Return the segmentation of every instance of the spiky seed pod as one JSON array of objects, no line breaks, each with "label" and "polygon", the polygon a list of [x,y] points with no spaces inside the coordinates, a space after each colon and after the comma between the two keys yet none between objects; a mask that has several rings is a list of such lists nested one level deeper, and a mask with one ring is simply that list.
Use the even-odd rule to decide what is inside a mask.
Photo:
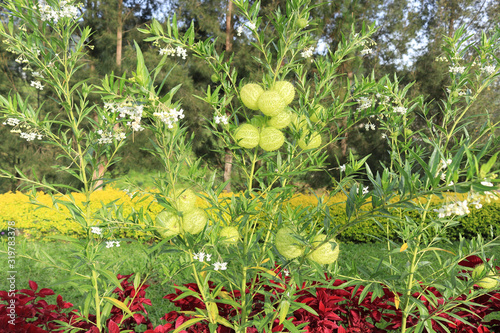
[{"label": "spiky seed pod", "polygon": [[301,149],[305,150],[314,149],[318,148],[321,144],[322,140],[320,134],[316,133],[318,132],[314,132],[310,135],[307,134],[309,133],[304,133],[298,141],[298,144]]},{"label": "spiky seed pod", "polygon": [[234,136],[238,145],[241,147],[250,149],[255,147],[259,144],[259,140],[260,136],[258,128],[250,124],[241,124],[236,130]]},{"label": "spiky seed pod", "polygon": [[260,134],[260,138],[259,145],[263,150],[268,151],[274,151],[280,148],[283,144],[285,140],[283,133],[279,130],[273,127],[267,127],[262,129]]},{"label": "spiky seed pod", "polygon": [[293,236],[293,231],[288,227],[284,227],[279,229],[276,235],[275,245],[279,253],[284,257],[288,259],[293,259],[302,255],[306,247],[298,243],[300,242]]},{"label": "spiky seed pod", "polygon": [[196,203],[197,197],[193,191],[189,189],[181,188],[175,190],[174,195],[174,202],[176,207],[178,211],[184,212],[188,212],[196,207]]},{"label": "spiky seed pod", "polygon": [[219,235],[222,240],[223,243],[230,244],[236,244],[240,238],[240,235],[237,228],[232,226],[226,226],[221,230]]},{"label": "spiky seed pod", "polygon": [[207,223],[208,219],[207,215],[203,209],[197,208],[190,211],[183,216],[182,221],[182,229],[186,232],[193,234],[197,234],[203,230]]},{"label": "spiky seed pod", "polygon": [[301,18],[297,20],[297,26],[301,29],[302,29],[308,26],[308,20],[305,18]]},{"label": "spiky seed pod", "polygon": [[243,86],[240,92],[240,96],[243,103],[246,107],[252,110],[258,110],[259,108],[257,103],[259,98],[264,91],[264,89],[259,85],[254,83],[250,83]]},{"label": "spiky seed pod", "polygon": [[290,123],[292,119],[291,113],[286,109],[284,111],[273,117],[269,118],[268,125],[278,129],[281,129],[287,127]]},{"label": "spiky seed pod", "polygon": [[155,219],[155,223],[156,229],[161,236],[165,238],[169,237],[174,236],[180,233],[181,229],[181,221],[179,217],[175,214],[171,212],[166,211],[162,211],[157,215]]},{"label": "spiky seed pod", "polygon": [[295,95],[295,89],[292,83],[291,83],[287,81],[276,81],[271,90],[276,91],[280,94],[284,101],[286,105],[290,104],[293,100]]},{"label": "spiky seed pod", "polygon": [[285,102],[281,96],[277,91],[270,90],[268,91],[264,91],[260,96],[257,103],[259,109],[264,115],[272,117],[277,115],[283,111],[286,106]]},{"label": "spiky seed pod", "polygon": [[[317,263],[321,265],[328,264],[335,262],[338,258],[339,254],[339,244],[335,240],[331,240],[325,243],[318,247],[308,255],[308,258]],[[315,237],[311,246],[315,247],[321,244],[325,239],[327,235],[321,234]],[[332,251],[332,243],[336,243],[335,247]]]}]

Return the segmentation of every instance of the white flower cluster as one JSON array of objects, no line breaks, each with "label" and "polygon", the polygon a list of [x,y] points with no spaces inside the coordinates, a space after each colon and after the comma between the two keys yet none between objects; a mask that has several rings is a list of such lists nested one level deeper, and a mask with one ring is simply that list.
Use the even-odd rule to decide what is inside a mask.
[{"label": "white flower cluster", "polygon": [[[203,252],[199,252],[194,254],[193,257],[194,260],[198,260],[199,262],[210,261],[211,259],[211,254],[208,254]],[[227,270],[227,262],[216,262],[212,265],[214,266],[214,270],[218,271],[219,270]]]},{"label": "white flower cluster", "polygon": [[141,125],[142,116],[143,112],[143,105],[132,105],[125,103],[120,104],[110,103],[105,103],[104,107],[110,112],[114,113],[118,113],[120,118],[129,118],[129,121],[127,122],[127,126],[131,127],[133,131],[141,131],[145,129]]},{"label": "white flower cluster", "polygon": [[465,66],[450,66],[449,68],[449,72],[455,74],[463,74],[465,70]]},{"label": "white flower cluster", "polygon": [[370,108],[372,105],[372,101],[370,98],[366,97],[363,96],[358,99],[358,103],[360,104],[357,109],[357,111],[361,111]]},{"label": "white flower cluster", "polygon": [[[17,133],[19,134],[21,138],[25,139],[28,141],[34,141],[35,139],[42,140],[43,136],[30,126],[26,124],[21,123],[20,119],[14,118],[8,118],[5,122],[1,123],[4,125],[8,125],[13,127],[10,132],[13,133]],[[26,132],[21,130],[20,128],[23,128],[27,130]]]},{"label": "white flower cluster", "polygon": [[153,113],[153,116],[158,117],[160,121],[161,121],[166,124],[168,128],[173,128],[174,124],[175,123],[184,118],[184,113],[183,109],[178,110],[174,108],[175,109],[170,109],[166,111],[158,112]]},{"label": "white flower cluster", "polygon": [[486,66],[485,66],[480,69],[481,71],[482,72],[489,76],[490,75],[494,74],[496,71],[496,69],[494,65],[488,65]]},{"label": "white flower cluster", "polygon": [[222,123],[222,124],[226,125],[228,124],[228,120],[227,116],[223,115],[221,115],[223,116],[217,115],[215,117],[215,123],[218,124]]},{"label": "white flower cluster", "polygon": [[358,127],[363,128],[367,131],[374,130],[376,130],[376,125],[370,122],[363,124],[358,125],[360,126]]},{"label": "white flower cluster", "polygon": [[59,9],[55,9],[48,5],[45,0],[41,0],[38,4],[38,8],[40,13],[40,17],[42,21],[51,21],[56,22],[63,18],[75,19],[79,17],[78,6],[71,5],[71,1],[65,0],[60,0],[59,5]]},{"label": "white flower cluster", "polygon": [[115,246],[118,247],[120,247],[120,241],[107,241],[106,244],[106,248],[111,248]]},{"label": "white flower cluster", "polygon": [[42,139],[42,135],[35,132],[28,132],[30,133],[24,132],[20,132],[20,137],[24,139],[26,139],[26,141],[33,141],[36,139],[40,140]]},{"label": "white flower cluster", "polygon": [[439,209],[434,209],[433,211],[438,213],[438,218],[442,218],[451,216],[452,215],[463,216],[469,213],[470,213],[470,211],[468,207],[468,202],[469,201],[466,200],[462,201],[457,201],[457,202],[446,205]]},{"label": "white flower cluster", "polygon": [[255,23],[251,22],[249,22],[244,25],[240,25],[237,29],[237,36],[241,36],[244,31],[245,26],[249,29],[253,31],[256,27]]},{"label": "white flower cluster", "polygon": [[222,270],[227,270],[227,262],[217,262],[215,263],[214,264],[214,269],[215,271]]},{"label": "white flower cluster", "polygon": [[170,45],[164,48],[160,48],[159,53],[160,55],[175,56],[182,57],[182,59],[186,59],[187,57],[187,53],[186,49],[182,48],[183,47],[178,46],[174,49]]},{"label": "white flower cluster", "polygon": [[402,106],[396,106],[398,107],[394,107],[393,110],[394,113],[405,114],[406,114],[407,110],[408,109]]},{"label": "white flower cluster", "polygon": [[102,233],[102,232],[101,228],[97,227],[91,227],[91,233],[98,234],[96,235],[101,235]]},{"label": "white flower cluster", "polygon": [[100,136],[99,140],[98,138],[98,143],[101,144],[110,144],[115,140],[120,141],[126,139],[126,135],[124,132],[118,131],[114,133],[110,132],[106,132],[102,130],[98,130],[97,132]]},{"label": "white flower cluster", "polygon": [[44,77],[41,73],[37,71],[33,71],[32,74],[33,77],[35,77],[43,79]]},{"label": "white flower cluster", "polygon": [[341,172],[345,172],[346,168],[346,164],[344,164],[339,167],[340,171]]},{"label": "white flower cluster", "polygon": [[211,254],[207,254],[203,252],[200,252],[193,255],[193,257],[194,260],[197,260],[201,262],[205,262],[204,261],[206,257],[206,261],[210,261],[211,259]]},{"label": "white flower cluster", "polygon": [[313,56],[313,53],[315,49],[314,46],[312,46],[310,47],[305,49],[301,52],[301,56],[304,58],[309,58]]},{"label": "white flower cluster", "polygon": [[365,195],[369,193],[369,188],[370,187],[367,186],[363,187],[363,189],[362,194]]},{"label": "white flower cluster", "polygon": [[2,124],[4,125],[17,126],[20,122],[20,120],[16,118],[9,118]]},{"label": "white flower cluster", "polygon": [[44,86],[42,85],[40,81],[31,81],[30,87],[31,86],[39,90],[43,90]]},{"label": "white flower cluster", "polygon": [[372,54],[373,53],[373,49],[371,48],[366,48],[364,49],[360,52],[361,56],[364,56],[368,54]]}]

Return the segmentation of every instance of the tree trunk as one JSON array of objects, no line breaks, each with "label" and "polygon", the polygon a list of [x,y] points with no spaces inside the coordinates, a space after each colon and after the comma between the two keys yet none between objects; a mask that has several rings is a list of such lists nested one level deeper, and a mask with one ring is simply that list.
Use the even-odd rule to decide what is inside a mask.
[{"label": "tree trunk", "polygon": [[123,0],[118,0],[118,4],[117,31],[117,36],[116,57],[116,63],[117,67],[121,67],[122,59],[122,48],[123,26],[122,14],[123,10]]},{"label": "tree trunk", "polygon": [[[233,8],[232,0],[228,0],[228,5],[226,18],[226,54],[227,56],[232,49],[232,28],[233,24],[232,19],[232,6]],[[225,152],[224,161],[225,165],[224,170],[224,182],[228,182],[227,183],[224,190],[226,192],[231,192],[231,177],[233,157],[231,152],[229,148],[225,148]],[[229,118],[230,113],[226,111],[226,114]]]}]

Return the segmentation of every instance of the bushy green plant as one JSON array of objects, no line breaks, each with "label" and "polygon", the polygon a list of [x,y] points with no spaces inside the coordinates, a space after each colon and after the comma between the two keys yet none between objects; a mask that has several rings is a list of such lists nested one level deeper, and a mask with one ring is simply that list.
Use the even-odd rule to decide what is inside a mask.
[{"label": "bushy green plant", "polygon": [[[79,29],[73,17],[47,18],[45,11],[60,9],[55,1],[33,7],[29,0],[16,0],[8,4],[13,16],[26,23],[28,33],[18,28],[12,19],[0,32],[14,51],[26,59],[30,69],[42,71],[32,85],[38,89],[51,87],[63,111],[62,116],[42,115],[19,96],[0,97],[0,106],[8,124],[28,139],[40,139],[57,146],[71,163],[61,168],[83,183],[84,207],[78,206],[71,194],[64,194],[59,187],[34,178],[32,185],[54,191],[53,202],[68,207],[68,216],[84,228],[88,237],[81,241],[70,240],[88,271],[77,276],[86,282],[81,288],[87,295],[83,313],[88,320],[90,311],[96,311],[95,325],[101,331],[113,303],[132,316],[126,304],[111,298],[111,290],[119,286],[114,273],[109,271],[104,246],[114,246],[119,240],[107,240],[108,229],[130,227],[153,232],[159,241],[148,250],[148,266],[166,281],[178,270],[189,270],[199,292],[196,297],[204,306],[188,313],[192,318],[176,328],[175,332],[204,321],[213,333],[221,325],[240,333],[254,327],[259,331],[271,331],[276,322],[293,332],[299,332],[288,315],[304,306],[291,297],[295,287],[315,283],[331,286],[325,275],[344,277],[349,283],[365,285],[358,302],[371,292],[375,295],[385,288],[395,293],[394,306],[401,311],[401,332],[431,330],[433,322],[443,320],[439,313],[429,312],[418,300],[432,287],[447,298],[439,311],[452,314],[457,303],[466,306],[486,291],[472,288],[474,281],[457,279],[458,263],[471,254],[483,255],[489,246],[496,245],[496,238],[486,243],[480,236],[467,243],[463,238],[456,254],[439,246],[446,241],[446,232],[460,224],[460,217],[470,213],[470,208],[497,196],[493,191],[497,182],[494,166],[497,156],[494,135],[499,123],[487,122],[476,134],[467,132],[469,108],[500,73],[495,54],[500,40],[500,29],[490,36],[484,34],[478,43],[470,43],[463,27],[449,39],[443,57],[450,62],[451,87],[442,106],[444,118],[438,120],[421,98],[407,99],[411,85],[402,86],[398,78],[348,77],[339,70],[348,59],[368,53],[375,27],[363,25],[359,32],[353,26],[338,43],[338,49],[315,55],[315,42],[301,20],[309,16],[313,5],[309,0],[288,0],[285,10],[260,17],[260,2],[232,1],[244,23],[237,29],[262,55],[255,59],[255,70],[263,73],[262,82],[251,82],[239,76],[232,65],[236,60],[231,54],[219,53],[212,39],[194,40],[194,24],[181,34],[175,16],[163,25],[156,21],[142,31],[164,57],[155,69],[149,70],[137,46],[137,67],[131,76],[107,77],[98,88],[81,82],[70,85],[71,74],[78,68],[89,29],[80,30],[81,38],[75,42],[73,33]],[[172,100],[179,87],[160,97],[162,84],[156,80],[168,56],[180,59],[195,55],[219,78],[200,98],[214,109],[214,117],[205,123],[220,141],[219,153],[231,154],[233,166],[243,175],[245,188],[242,194],[219,198],[226,184],[216,183],[213,175],[208,176],[200,160],[192,160],[191,148],[195,136],[188,136],[182,124],[183,110]],[[160,160],[164,169],[155,180],[155,190],[150,191],[163,211],[154,215],[146,209],[125,216],[110,203],[96,213],[90,209],[90,197],[100,182],[99,166],[108,167],[127,137],[145,126],[151,131],[154,144],[149,151]],[[329,208],[328,197],[320,197],[313,209],[288,205],[295,192],[294,179],[326,168],[327,146],[341,140],[347,131],[362,124],[376,126],[385,133],[392,160],[380,173],[373,174],[365,162],[369,156],[356,157],[351,153],[347,165],[337,165],[342,176],[339,181],[332,179],[332,195],[345,194],[345,223],[338,224],[337,217]],[[378,221],[387,243],[387,258],[381,258],[377,269],[344,271],[335,263],[343,245],[336,241],[348,228],[355,228],[368,221]],[[191,211],[179,207],[178,192],[181,187],[203,197],[209,206],[195,208],[199,214],[192,220]],[[288,273],[291,290],[271,296],[265,286],[286,281],[275,270]],[[220,232],[227,226],[236,227],[241,238],[229,243],[220,241]],[[235,313],[230,322],[219,314],[215,300],[222,297]],[[292,119],[288,127],[274,128],[270,118],[289,111]],[[251,98],[241,91],[247,83],[258,84],[264,92]],[[165,251],[179,259],[171,268],[156,260]],[[88,105],[87,96],[91,93],[101,94],[104,105]],[[264,299],[263,309],[254,314],[252,306],[256,298]],[[426,125],[415,133],[408,129],[418,119]],[[405,265],[395,265],[394,256],[406,256]],[[467,193],[467,198],[446,195],[447,191]],[[445,200],[441,207],[431,205],[436,196]],[[437,256],[434,264],[425,259],[428,252]],[[338,125],[333,132],[324,127],[326,122]],[[343,89],[334,90],[334,82],[345,82]],[[251,133],[236,131],[244,123]],[[235,290],[247,291],[238,297],[228,292]],[[180,297],[194,295],[187,289]],[[410,329],[411,318],[419,319]],[[325,108],[316,116],[319,104]],[[4,177],[17,177],[4,171]]]}]

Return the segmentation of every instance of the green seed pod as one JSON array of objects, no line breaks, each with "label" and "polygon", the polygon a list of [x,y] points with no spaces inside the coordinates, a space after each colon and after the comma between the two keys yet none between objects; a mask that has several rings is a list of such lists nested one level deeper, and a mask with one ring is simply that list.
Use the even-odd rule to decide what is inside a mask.
[{"label": "green seed pod", "polygon": [[293,100],[295,95],[295,89],[292,83],[291,83],[287,81],[277,81],[273,86],[271,90],[276,91],[278,92],[283,99],[286,105],[290,104]]},{"label": "green seed pod", "polygon": [[298,116],[294,113],[292,113],[291,116],[291,122],[289,125],[290,127],[294,129],[298,132],[301,130],[306,130],[308,127],[308,123],[306,118],[304,115]]},{"label": "green seed pod", "polygon": [[277,91],[269,90],[271,91],[264,91],[260,96],[257,103],[259,109],[264,115],[272,117],[277,115],[283,111],[286,106],[285,102],[281,96]]},{"label": "green seed pod", "polygon": [[313,132],[310,136],[306,135],[309,133],[304,133],[298,141],[298,144],[301,149],[305,150],[314,149],[318,148],[321,144],[322,140],[321,141],[321,136],[317,132]]},{"label": "green seed pod", "polygon": [[189,212],[184,215],[182,221],[182,229],[186,232],[193,234],[197,234],[203,230],[207,223],[208,219],[207,215],[203,209],[197,208]]},{"label": "green seed pod", "polygon": [[155,221],[156,230],[161,236],[165,238],[173,236],[179,234],[181,230],[181,221],[179,217],[175,214],[171,212],[166,211],[162,211],[156,216]]},{"label": "green seed pod", "polygon": [[287,227],[282,227],[284,228],[279,229],[276,235],[275,245],[279,253],[284,257],[288,259],[293,259],[302,255],[306,247],[298,243],[300,242],[293,236],[293,230]]},{"label": "green seed pod", "polygon": [[310,117],[310,120],[315,123],[317,122],[326,120],[327,116],[327,113],[325,108],[321,105],[317,105],[313,110]]},{"label": "green seed pod", "polygon": [[302,29],[308,26],[308,20],[305,18],[301,18],[297,20],[297,26],[301,29]]},{"label": "green seed pod", "polygon": [[197,198],[195,194],[192,190],[188,189],[180,188],[175,190],[174,195],[174,202],[176,207],[178,211],[184,212],[188,212],[196,207],[196,202]]},{"label": "green seed pod", "polygon": [[263,150],[268,151],[274,151],[280,148],[284,144],[285,138],[281,131],[273,127],[267,127],[261,130],[259,145]]},{"label": "green seed pod", "polygon": [[284,111],[275,116],[270,118],[268,122],[268,125],[278,129],[281,129],[287,127],[291,122],[292,118],[291,113],[287,110],[285,109]]},{"label": "green seed pod", "polygon": [[[338,258],[339,254],[339,244],[335,240],[331,240],[325,243],[317,248],[312,252],[308,256],[308,258],[317,263],[321,265],[328,264],[335,262]],[[320,234],[315,237],[311,246],[315,247],[322,243],[325,239],[327,235]],[[330,243],[335,243],[336,245],[332,251],[332,244]]]},{"label": "green seed pod", "polygon": [[262,94],[264,91],[262,87],[257,84],[251,83],[244,86],[243,86],[240,92],[240,96],[243,103],[246,107],[252,110],[258,110],[259,108],[257,103],[259,98]]},{"label": "green seed pod", "polygon": [[259,144],[259,140],[260,136],[259,131],[256,127],[250,124],[241,124],[236,130],[234,136],[238,145],[241,147],[250,149],[255,147]]},{"label": "green seed pod", "polygon": [[215,73],[211,75],[211,80],[213,83],[217,83],[219,82],[219,78],[217,74],[215,74]]},{"label": "green seed pod", "polygon": [[229,226],[225,227],[221,230],[219,235],[222,240],[223,243],[230,244],[236,244],[240,238],[240,235],[237,228],[232,226]]}]

